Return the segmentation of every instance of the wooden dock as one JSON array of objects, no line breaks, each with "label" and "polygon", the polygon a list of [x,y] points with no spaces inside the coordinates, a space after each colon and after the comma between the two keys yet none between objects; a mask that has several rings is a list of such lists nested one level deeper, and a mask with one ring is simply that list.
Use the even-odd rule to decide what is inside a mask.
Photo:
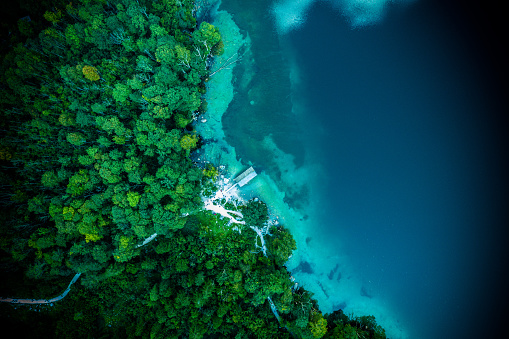
[{"label": "wooden dock", "polygon": [[234,184],[225,191],[227,192],[237,185],[241,187],[245,185],[255,177],[257,176],[257,174],[253,168],[254,167],[249,167],[249,168],[234,179]]},{"label": "wooden dock", "polygon": [[234,179],[235,183],[239,185],[241,187],[245,185],[251,180],[255,177],[257,176],[257,174],[253,168],[254,167],[251,167],[249,168]]}]

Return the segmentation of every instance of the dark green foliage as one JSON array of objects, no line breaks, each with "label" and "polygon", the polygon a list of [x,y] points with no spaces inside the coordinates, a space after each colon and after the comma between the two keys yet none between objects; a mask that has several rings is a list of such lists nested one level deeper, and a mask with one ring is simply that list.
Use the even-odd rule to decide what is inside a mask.
[{"label": "dark green foliage", "polygon": [[270,237],[267,239],[269,252],[274,258],[277,265],[283,265],[288,259],[296,248],[296,243],[290,233],[285,227],[279,226],[272,230],[272,233],[278,236]]},{"label": "dark green foliage", "polygon": [[[180,214],[200,208],[201,172],[194,171],[187,150],[182,149],[183,140],[191,138],[183,128],[200,105],[199,82],[186,80],[186,74],[192,70],[202,76],[206,75],[205,60],[185,51],[194,50],[194,39],[180,37],[180,30],[193,27],[179,20],[170,20],[171,13],[181,18],[181,11],[191,13],[191,3],[179,7],[174,1],[168,1],[163,5],[145,1],[120,0],[111,2],[87,1],[47,12],[44,16],[51,25],[35,37],[15,46],[3,59],[2,89],[5,99],[0,102],[4,119],[10,124],[0,143],[14,170],[6,180],[16,184],[7,188],[5,196],[16,196],[17,214],[10,217],[13,223],[11,228],[36,229],[42,226],[55,230],[53,236],[63,237],[60,245],[31,232],[27,250],[33,252],[26,260],[42,261],[60,248],[69,267],[75,271],[105,269],[116,261],[130,260],[140,253],[132,248],[153,233],[168,235],[186,225]],[[31,270],[36,277],[48,273],[48,265],[34,264]],[[158,48],[164,48],[164,60],[158,60]],[[179,58],[185,58],[190,67],[179,65]],[[136,40],[138,46],[128,45]]]},{"label": "dark green foliage", "polygon": [[262,227],[267,222],[268,214],[267,206],[264,202],[257,200],[250,200],[247,205],[242,207],[242,213],[245,214],[245,220],[247,225],[251,226]]},{"label": "dark green foliage", "polygon": [[361,338],[386,339],[385,331],[381,326],[377,325],[374,316],[364,316],[351,319],[342,312],[342,310],[339,310],[325,316],[329,325],[327,333],[323,338],[353,339],[361,337]]}]

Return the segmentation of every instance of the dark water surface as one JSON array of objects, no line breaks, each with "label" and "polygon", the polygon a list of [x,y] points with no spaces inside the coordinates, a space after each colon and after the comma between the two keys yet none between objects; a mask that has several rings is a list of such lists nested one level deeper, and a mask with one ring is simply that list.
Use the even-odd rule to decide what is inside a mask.
[{"label": "dark water surface", "polygon": [[310,12],[306,24],[290,34],[304,79],[303,92],[308,102],[310,119],[323,126],[324,132],[317,135],[329,156],[323,160],[330,179],[327,201],[331,212],[328,231],[331,239],[340,237],[366,285],[372,292],[392,301],[398,310],[405,314],[411,338],[479,338],[503,329],[501,321],[507,301],[507,192],[506,101],[502,94],[506,86],[500,79],[494,52],[484,50],[491,36],[483,36],[461,11],[454,13],[453,8],[423,1],[406,8],[391,8],[384,21],[375,26],[354,30],[325,4],[316,5]]}]

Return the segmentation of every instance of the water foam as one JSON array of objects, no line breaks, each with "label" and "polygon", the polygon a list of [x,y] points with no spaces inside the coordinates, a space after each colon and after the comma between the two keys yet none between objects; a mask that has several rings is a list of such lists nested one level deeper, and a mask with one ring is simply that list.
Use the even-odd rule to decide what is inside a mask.
[{"label": "water foam", "polygon": [[305,23],[308,11],[315,2],[320,1],[324,1],[328,2],[345,17],[353,28],[358,28],[373,25],[379,22],[383,19],[387,6],[392,3],[405,4],[413,2],[415,0],[276,0],[272,7],[271,11],[275,19],[277,31],[281,36],[289,32],[298,28]]}]

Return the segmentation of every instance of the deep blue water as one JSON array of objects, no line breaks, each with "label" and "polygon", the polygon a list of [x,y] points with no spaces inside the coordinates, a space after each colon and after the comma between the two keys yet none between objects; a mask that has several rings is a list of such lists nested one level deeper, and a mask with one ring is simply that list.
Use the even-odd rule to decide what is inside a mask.
[{"label": "deep blue water", "polygon": [[307,102],[309,120],[321,126],[324,130],[315,136],[327,156],[323,161],[329,180],[327,195],[330,213],[327,232],[332,240],[340,239],[362,278],[374,293],[391,301],[402,315],[412,338],[487,338],[489,334],[502,333],[507,311],[507,225],[507,122],[507,102],[502,94],[508,86],[499,77],[504,69],[496,68],[498,47],[486,51],[494,37],[482,34],[494,33],[478,22],[472,22],[469,13],[428,1],[422,1],[407,7],[391,7],[385,19],[375,26],[352,30],[344,19],[323,2],[313,6],[304,26],[289,34],[304,80],[300,94]]}]

